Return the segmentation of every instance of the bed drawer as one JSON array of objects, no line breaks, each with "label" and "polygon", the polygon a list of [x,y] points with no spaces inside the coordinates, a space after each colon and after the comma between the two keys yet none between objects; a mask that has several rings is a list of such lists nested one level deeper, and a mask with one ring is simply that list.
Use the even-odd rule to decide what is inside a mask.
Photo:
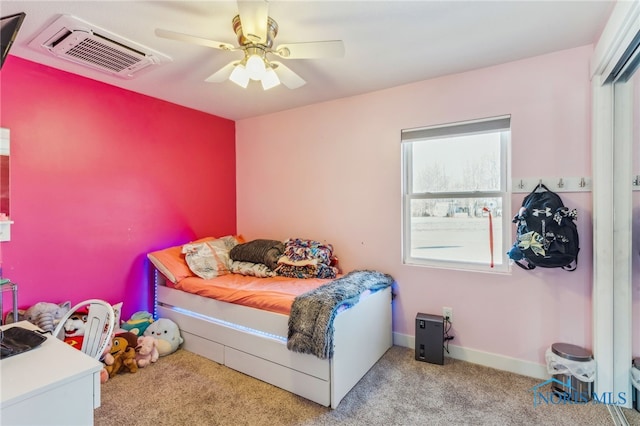
[{"label": "bed drawer", "polygon": [[330,406],[330,382],[302,373],[253,355],[227,347],[225,347],[225,355],[226,365],[231,368],[301,396],[322,405],[326,406]]},{"label": "bed drawer", "polygon": [[180,333],[184,340],[182,347],[184,349],[197,354],[214,361],[220,364],[224,364],[224,349],[223,345],[215,341],[211,340],[190,332],[190,328],[185,320],[184,316],[170,309],[163,307],[158,307],[158,312],[161,317],[170,319],[176,323],[180,329]]},{"label": "bed drawer", "polygon": [[184,339],[183,349],[192,352],[216,362],[220,364],[224,364],[224,346],[218,343],[208,340],[196,335],[186,332],[181,332]]},{"label": "bed drawer", "polygon": [[[230,347],[249,354],[253,354],[263,359],[323,380],[329,380],[331,372],[329,360],[323,360],[311,355],[294,352],[287,349],[285,340],[280,340],[258,332],[236,327],[232,324],[208,321],[202,317],[195,317],[188,313],[168,306],[159,306],[158,311],[161,317],[165,317],[172,320],[178,325],[185,340],[185,349],[192,343],[187,341],[191,334],[203,340],[213,342],[225,347]],[[202,354],[208,358],[227,364],[227,359],[223,356],[223,361],[219,361],[206,354]]]}]

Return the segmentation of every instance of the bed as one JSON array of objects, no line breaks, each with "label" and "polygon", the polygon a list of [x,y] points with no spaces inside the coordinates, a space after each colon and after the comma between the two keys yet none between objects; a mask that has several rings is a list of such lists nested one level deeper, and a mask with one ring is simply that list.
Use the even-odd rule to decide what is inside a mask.
[{"label": "bed", "polygon": [[[152,266],[151,273],[155,302],[155,316],[172,319],[179,327],[184,340],[183,348],[219,363],[327,407],[336,408],[344,397],[392,345],[392,278],[377,271],[355,271],[332,278],[299,278],[275,276],[257,277],[229,271],[212,277],[201,277],[194,274],[185,261],[185,245],[161,250],[148,254]],[[323,332],[312,332],[313,337],[307,336],[309,321],[304,327],[296,326],[296,318],[315,312],[314,298],[317,294],[343,288],[351,289],[350,293],[335,302],[333,308],[317,308],[317,318],[329,317],[329,326],[324,332],[328,340],[319,345],[299,346],[297,337],[316,339]],[[192,244],[207,244],[210,249],[213,241],[225,247],[228,255],[230,246],[245,244],[239,237],[199,239]],[[217,255],[214,268],[235,262]],[[295,289],[288,296],[283,288],[287,285],[282,281],[292,281]],[[207,293],[214,287],[222,290],[220,300]],[[260,294],[261,290],[277,297],[266,303]],[[343,289],[331,293],[342,294]]]}]

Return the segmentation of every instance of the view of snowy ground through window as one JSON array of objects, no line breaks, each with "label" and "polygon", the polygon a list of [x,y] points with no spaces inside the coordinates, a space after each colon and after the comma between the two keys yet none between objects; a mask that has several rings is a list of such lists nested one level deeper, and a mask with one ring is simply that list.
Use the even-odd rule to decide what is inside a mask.
[{"label": "view of snowy ground through window", "polygon": [[[469,262],[489,262],[491,258],[489,230],[489,215],[478,217],[469,217],[465,214],[464,216],[458,215],[451,217],[411,217],[412,244],[411,257],[418,258],[427,258],[437,260],[455,260],[464,259]],[[498,222],[497,227],[494,216],[494,260],[497,264],[501,263],[502,245],[502,230]]]}]

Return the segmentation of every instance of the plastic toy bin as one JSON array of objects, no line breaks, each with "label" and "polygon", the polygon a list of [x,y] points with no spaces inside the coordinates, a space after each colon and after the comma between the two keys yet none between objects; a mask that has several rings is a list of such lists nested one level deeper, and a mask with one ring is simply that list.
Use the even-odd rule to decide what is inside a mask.
[{"label": "plastic toy bin", "polygon": [[592,398],[593,388],[593,384],[595,376],[595,363],[591,352],[581,347],[572,344],[564,343],[554,343],[546,352],[547,369],[553,378],[551,385],[551,391],[562,397],[575,402],[589,402]]}]

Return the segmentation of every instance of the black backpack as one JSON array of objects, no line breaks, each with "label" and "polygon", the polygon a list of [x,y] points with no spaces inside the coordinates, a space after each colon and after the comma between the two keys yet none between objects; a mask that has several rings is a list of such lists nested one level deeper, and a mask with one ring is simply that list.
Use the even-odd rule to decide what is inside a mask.
[{"label": "black backpack", "polygon": [[533,270],[536,266],[550,268],[559,267],[568,271],[576,270],[579,247],[579,239],[576,225],[577,211],[566,208],[559,196],[540,183],[531,193],[524,198],[521,208],[512,221],[517,224],[517,238],[515,244],[507,254],[519,266],[527,270]]}]

